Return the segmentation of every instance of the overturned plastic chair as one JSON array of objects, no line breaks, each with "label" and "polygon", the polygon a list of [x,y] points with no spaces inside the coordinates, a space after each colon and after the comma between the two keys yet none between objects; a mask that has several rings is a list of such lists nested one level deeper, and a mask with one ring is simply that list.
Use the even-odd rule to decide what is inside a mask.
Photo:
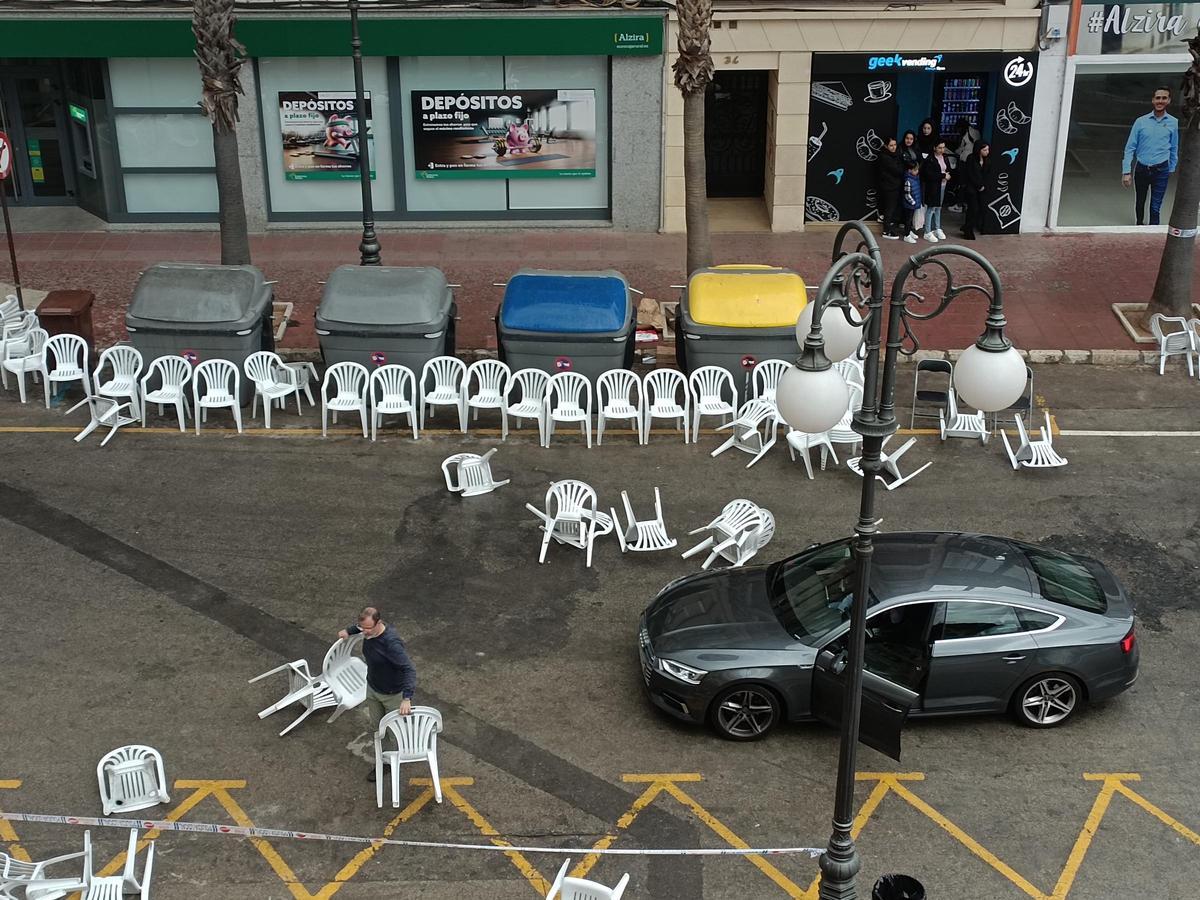
[{"label": "overturned plastic chair", "polygon": [[612,516],[622,552],[630,551],[639,552],[665,550],[675,547],[677,542],[667,534],[663,513],[659,488],[655,486],[654,490],[655,500],[655,518],[648,520],[637,520],[634,515],[628,495],[626,491],[621,492],[627,523],[625,529],[621,528],[620,521],[615,509],[611,509]]},{"label": "overturned plastic chair", "polygon": [[471,453],[458,453],[446,458],[441,465],[448,491],[459,493],[464,497],[475,496],[490,492],[496,488],[509,483],[508,479],[495,481],[490,466],[490,458],[497,452],[497,448],[492,448],[483,455]]},{"label": "overturned plastic chair", "polygon": [[581,481],[569,479],[552,483],[546,494],[544,512],[527,503],[525,507],[541,520],[543,533],[538,564],[544,563],[550,540],[586,550],[586,566],[591,566],[594,539],[613,530],[614,522],[606,513],[598,511],[596,492],[591,486]]},{"label": "overturned plastic chair", "polygon": [[[901,475],[898,465],[900,458],[916,443],[916,437],[909,438],[898,450],[891,454],[887,453],[885,448],[891,436],[884,439],[881,449],[881,464],[883,469],[894,479],[890,482],[881,475],[876,476],[885,486],[889,490],[893,490],[908,482],[932,465],[932,461],[927,462],[907,475]],[[858,475],[863,476],[861,465],[861,456],[847,460],[847,466]]]},{"label": "overturned plastic chair", "polygon": [[964,413],[959,410],[954,390],[949,391],[947,409],[939,410],[939,424],[940,438],[943,442],[948,438],[980,439],[981,444],[986,444],[990,435],[986,420],[986,414],[982,412]]},{"label": "overturned plastic chair", "polygon": [[[36,862],[29,862],[17,859],[4,852],[0,852],[0,898],[15,900],[57,900],[73,892],[85,889],[91,880],[92,870],[92,855],[90,831],[84,830],[83,850]],[[78,877],[61,875],[63,864],[80,860],[81,873]]]},{"label": "overturned plastic chair", "polygon": [[714,457],[732,447],[752,455],[753,459],[746,465],[747,469],[759,461],[776,441],[779,421],[778,412],[773,402],[759,398],[745,402],[733,421],[717,427],[717,430],[732,429],[732,435],[709,455]]},{"label": "overturned plastic chair", "polygon": [[611,888],[591,880],[570,877],[566,874],[570,866],[569,858],[561,866],[544,900],[621,900],[630,879],[629,873],[624,874],[616,886]]},{"label": "overturned plastic chair", "polygon": [[257,716],[262,719],[293,703],[301,703],[304,707],[303,713],[280,733],[281,738],[317,710],[333,707],[334,711],[327,721],[332,722],[345,712],[356,707],[366,700],[366,664],[362,658],[352,654],[361,647],[364,636],[357,634],[336,642],[329,648],[324,659],[320,677],[311,676],[306,659],[296,660],[276,667],[249,680],[250,684],[280,672],[288,673],[288,692],[281,700],[261,711]]},{"label": "overturned plastic chair", "polygon": [[775,528],[774,517],[769,511],[748,500],[739,498],[729,502],[718,516],[708,524],[688,533],[692,535],[708,532],[707,536],[700,543],[681,554],[682,558],[687,558],[709,549],[709,554],[701,567],[706,570],[719,557],[726,559],[735,568],[742,566],[772,539]]},{"label": "overturned plastic chair", "polygon": [[809,480],[813,480],[814,476],[810,454],[811,449],[821,448],[821,464],[824,471],[827,454],[832,456],[835,466],[839,463],[831,438],[830,432],[810,433],[790,429],[786,436],[786,440],[792,461],[795,462],[797,453],[799,453]]},{"label": "overturned plastic chair", "polygon": [[130,812],[170,802],[162,757],[158,751],[146,745],[128,745],[114,750],[106,754],[97,765],[97,774],[104,815],[111,815],[115,812]]},{"label": "overturned plastic chair", "polygon": [[92,875],[81,900],[120,900],[127,895],[133,895],[142,900],[149,900],[152,876],[155,845],[154,841],[149,841],[140,878],[136,875],[136,859],[138,839],[138,831],[130,828],[128,843],[122,874],[102,876]]},{"label": "overturned plastic chair", "polygon": [[[442,715],[436,708],[414,705],[408,715],[402,715],[398,709],[383,715],[374,737],[377,807],[382,808],[385,768],[390,768],[390,780],[393,808],[399,807],[401,798],[400,775],[400,764],[414,762],[428,762],[435,801],[441,804],[442,798],[437,757],[437,736],[443,729]],[[395,743],[394,749],[385,748],[384,742],[389,736]]]},{"label": "overturned plastic chair", "polygon": [[120,403],[115,399],[89,395],[66,411],[66,415],[85,405],[89,408],[90,421],[73,440],[78,443],[100,427],[107,427],[110,431],[100,443],[103,448],[122,426],[139,423],[140,419],[134,415],[130,403]]},{"label": "overturned plastic chair", "polygon": [[1014,417],[1018,432],[1020,444],[1014,453],[1005,431],[1001,431],[1002,439],[1012,467],[1016,470],[1023,466],[1027,468],[1055,468],[1067,465],[1069,460],[1060,456],[1052,445],[1052,432],[1049,412],[1045,411],[1045,425],[1040,429],[1041,439],[1030,441],[1022,417],[1018,415]]}]

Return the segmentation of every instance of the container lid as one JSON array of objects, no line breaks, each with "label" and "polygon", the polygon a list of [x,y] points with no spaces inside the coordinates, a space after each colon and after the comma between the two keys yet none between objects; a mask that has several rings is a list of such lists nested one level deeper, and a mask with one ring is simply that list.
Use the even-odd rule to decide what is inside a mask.
[{"label": "container lid", "polygon": [[193,330],[199,326],[225,325],[231,328],[250,327],[261,318],[272,294],[260,270],[252,266],[231,266],[176,263],[159,263],[146,268],[135,287],[127,314],[127,323],[132,327],[159,327],[165,330]]},{"label": "container lid", "polygon": [[544,270],[521,270],[508,281],[500,311],[501,325],[508,329],[532,332],[582,334],[619,332],[625,328],[631,316],[628,285],[623,275],[613,270],[565,272]]},{"label": "container lid", "polygon": [[452,303],[452,294],[445,275],[440,269],[429,267],[400,267],[344,265],[335,269],[328,278],[317,314],[322,327],[339,324],[366,326],[422,326],[441,327]]},{"label": "container lid", "polygon": [[807,303],[807,292],[802,278],[792,270],[765,266],[731,265],[698,270],[690,278],[687,293],[688,310],[693,321],[699,324],[737,328],[759,328],[793,326]]}]

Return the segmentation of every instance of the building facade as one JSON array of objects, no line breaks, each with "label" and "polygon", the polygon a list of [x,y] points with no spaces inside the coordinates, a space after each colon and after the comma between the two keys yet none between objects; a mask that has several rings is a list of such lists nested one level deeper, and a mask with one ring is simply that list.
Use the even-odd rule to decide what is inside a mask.
[{"label": "building facade", "polygon": [[[734,198],[761,206],[763,226],[777,232],[801,231],[807,223],[874,217],[874,163],[884,138],[915,129],[928,117],[949,140],[964,117],[992,144],[1001,165],[986,197],[990,230],[1008,232],[1019,230],[1037,66],[1041,14],[1038,0],[915,0],[902,4],[856,0],[850,2],[754,3],[718,0],[713,25],[712,51],[716,72],[706,111],[706,147],[710,198]],[[662,226],[668,231],[684,231],[683,108],[677,90],[667,90]],[[663,80],[670,87],[676,24],[672,21]]]},{"label": "building facade", "polygon": [[[607,224],[627,230],[656,231],[660,224],[662,69],[665,9],[569,8],[535,2],[493,13],[489,2],[417,12],[366,2],[361,17],[366,94],[365,126],[355,108],[348,15],[342,2],[272,4],[269,0],[240,8],[237,36],[247,49],[238,134],[247,211],[252,230],[294,223],[349,224],[361,216],[357,142],[368,140],[376,220],[419,224]],[[36,7],[0,0],[0,125],[14,147],[15,175],[3,188],[17,205],[78,205],[110,223],[215,222],[217,206],[211,128],[198,107],[201,89],[188,8],[146,2],[106,3],[102,9],[68,0]]]}]

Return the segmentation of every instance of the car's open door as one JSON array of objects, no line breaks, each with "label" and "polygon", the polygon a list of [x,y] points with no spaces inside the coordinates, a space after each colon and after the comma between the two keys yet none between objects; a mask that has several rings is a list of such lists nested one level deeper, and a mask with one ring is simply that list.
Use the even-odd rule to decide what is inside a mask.
[{"label": "car's open door", "polygon": [[[859,738],[861,742],[896,760],[900,760],[901,744],[900,737],[902,728],[912,707],[918,703],[919,694],[865,669],[863,677]],[[823,723],[840,729],[842,716],[848,655],[844,649],[826,649],[819,654],[814,667],[812,695],[812,713]]]}]

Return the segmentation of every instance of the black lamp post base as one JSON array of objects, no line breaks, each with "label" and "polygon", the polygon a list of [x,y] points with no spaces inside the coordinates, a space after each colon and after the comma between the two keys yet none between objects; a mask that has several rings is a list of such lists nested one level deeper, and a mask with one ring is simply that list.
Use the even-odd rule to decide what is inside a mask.
[{"label": "black lamp post base", "polygon": [[364,229],[359,247],[360,255],[360,266],[381,265],[381,247],[373,229]]},{"label": "black lamp post base", "polygon": [[819,859],[819,866],[821,873],[818,896],[822,900],[857,900],[858,896],[856,876],[862,865],[854,843],[848,832],[839,829],[831,839],[826,851]]}]

